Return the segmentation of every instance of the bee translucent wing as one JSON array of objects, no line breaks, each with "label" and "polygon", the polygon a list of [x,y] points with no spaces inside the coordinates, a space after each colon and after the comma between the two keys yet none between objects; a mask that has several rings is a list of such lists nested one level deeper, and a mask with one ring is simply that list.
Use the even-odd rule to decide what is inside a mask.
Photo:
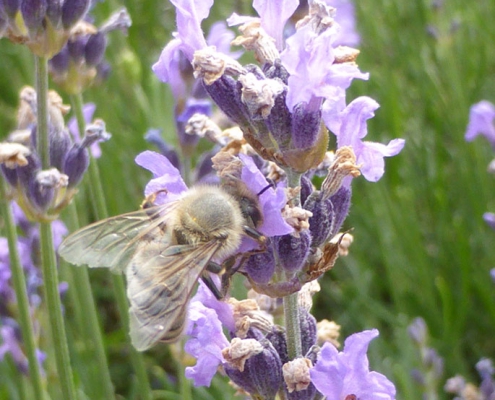
[{"label": "bee translucent wing", "polygon": [[215,241],[211,241],[206,243],[197,245],[178,245],[169,247],[165,250],[156,243],[150,243],[139,249],[126,272],[127,280],[127,293],[130,303],[130,332],[132,343],[137,350],[143,351],[153,346],[159,341],[175,341],[181,333],[185,322],[187,304],[196,282],[221,244]]},{"label": "bee translucent wing", "polygon": [[139,243],[151,241],[160,242],[166,241],[165,230],[167,215],[176,203],[168,203],[165,205],[157,206],[109,218],[92,224],[75,232],[67,237],[59,247],[58,252],[66,261],[76,265],[82,265],[86,264],[90,267],[110,267],[113,272],[122,271],[127,267],[135,253]]}]

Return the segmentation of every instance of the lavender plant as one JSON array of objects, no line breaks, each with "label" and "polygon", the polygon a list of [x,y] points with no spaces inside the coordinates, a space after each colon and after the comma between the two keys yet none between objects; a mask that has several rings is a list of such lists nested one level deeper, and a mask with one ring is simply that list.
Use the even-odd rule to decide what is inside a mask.
[{"label": "lavender plant", "polygon": [[[174,115],[179,139],[179,153],[152,131],[147,137],[166,157],[148,151],[136,157],[136,162],[154,174],[144,193],[158,205],[177,200],[192,182],[225,183],[233,178],[242,181],[261,204],[262,222],[256,228],[266,241],[263,246],[247,237],[237,246],[234,259],[215,259],[228,271],[216,285],[228,288],[233,270],[244,276],[250,289],[250,300],[218,300],[203,283],[189,305],[186,349],[196,360],[196,365],[186,369],[186,376],[197,385],[209,385],[216,372],[222,369],[239,390],[256,398],[327,399],[395,399],[395,387],[384,375],[368,370],[367,345],[379,334],[375,328],[349,336],[342,351],[337,350],[336,324],[317,322],[311,314],[312,296],[318,289],[318,279],[333,266],[338,256],[344,254],[353,236],[340,231],[350,208],[353,179],[362,174],[368,181],[377,182],[384,174],[384,158],[398,154],[404,146],[403,139],[394,139],[387,145],[365,141],[368,121],[379,105],[368,96],[346,101],[346,90],[354,79],[369,79],[356,65],[358,50],[339,44],[354,45],[360,38],[355,32],[340,28],[338,16],[344,16],[324,2],[310,1],[308,14],[299,18],[298,1],[253,2],[259,18],[234,15],[228,20],[229,26],[239,25],[240,36],[232,42],[254,53],[257,64],[240,64],[241,51],[231,52],[227,45],[233,34],[222,24],[214,24],[205,40],[200,25],[207,16],[213,1],[176,1],[178,30],[153,68],[158,78],[171,85],[175,101]],[[30,49],[42,59],[38,73],[42,82],[47,71],[43,63],[49,58],[53,79],[72,95],[80,132],[86,131],[86,136],[73,144],[62,118],[66,110],[59,99],[48,98],[48,108],[38,107],[46,96],[30,89],[23,97],[25,124],[0,149],[3,173],[10,186],[10,195],[16,197],[28,216],[50,222],[72,199],[89,161],[88,147],[108,136],[101,120],[85,128],[80,93],[105,71],[103,58],[108,30],[129,26],[126,12],[98,29],[85,22],[75,23],[87,10],[89,1],[1,2],[0,32],[14,41],[28,43]],[[198,136],[207,138],[215,144],[213,150],[196,160]],[[89,168],[95,199],[102,194],[94,164]],[[60,172],[56,177],[39,174],[50,165]],[[104,202],[100,198],[97,213],[100,218],[107,217]],[[327,151],[331,133],[335,136],[337,146],[334,152]],[[65,389],[66,398],[74,398],[73,389]],[[66,374],[71,374],[67,361],[61,364]],[[224,114],[213,113],[213,103]],[[57,40],[49,41],[56,30]],[[152,397],[145,389],[142,397]],[[196,171],[190,170],[195,161]]]},{"label": "lavender plant", "polygon": [[[267,187],[266,175],[275,181],[275,186],[259,195],[265,220],[259,229],[268,239],[267,246],[236,267],[247,279],[255,294],[283,299],[284,327],[278,326],[264,315],[254,300],[219,302],[202,285],[190,304],[187,332],[191,338],[185,347],[197,360],[196,367],[186,369],[186,376],[193,379],[197,385],[208,385],[220,364],[233,382],[254,398],[318,398],[322,395],[335,399],[395,398],[395,387],[385,376],[368,370],[366,351],[369,343],[378,333],[375,329],[348,337],[343,352],[339,353],[331,343],[324,344],[320,350],[316,346],[316,322],[301,299],[311,284],[334,264],[342,237],[331,241],[338,233],[349,210],[352,179],[362,174],[369,181],[378,181],[384,172],[384,157],[398,154],[404,145],[404,140],[396,139],[385,145],[361,140],[367,135],[366,120],[373,116],[378,104],[369,97],[360,97],[346,105],[345,92],[354,78],[367,79],[355,63],[358,51],[344,46],[333,47],[340,28],[333,18],[334,9],[316,1],[310,4],[309,15],[299,21],[292,36],[284,39],[283,28],[299,2],[272,4],[253,3],[259,18],[234,15],[227,21],[231,25],[240,25],[241,35],[232,42],[253,51],[259,64],[242,65],[229,55],[207,45],[200,24],[208,15],[212,2],[176,2],[178,30],[152,69],[162,81],[175,85],[181,82],[178,59],[190,61],[196,77],[216,104],[240,129],[243,137],[224,135],[225,144],[213,159],[213,166],[221,181],[231,174],[245,183],[255,194]],[[158,193],[157,202],[163,202],[184,190],[185,184],[171,162],[148,151],[135,160],[153,172],[154,178],[147,186],[145,194]],[[336,153],[327,153],[328,129],[338,138]],[[326,169],[326,175],[319,191],[314,188],[310,178]],[[218,140],[220,128],[209,122],[202,125]],[[246,252],[253,244],[243,243],[238,251]],[[228,330],[231,341],[223,334],[222,326]]]}]

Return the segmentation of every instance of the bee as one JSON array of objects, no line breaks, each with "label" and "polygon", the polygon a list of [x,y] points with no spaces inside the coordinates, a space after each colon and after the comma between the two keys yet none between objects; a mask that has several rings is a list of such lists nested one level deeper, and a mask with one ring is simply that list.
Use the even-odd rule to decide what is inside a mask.
[{"label": "bee", "polygon": [[177,200],[161,205],[145,206],[138,211],[109,218],[92,224],[68,236],[59,247],[58,253],[70,263],[92,267],[108,267],[114,273],[125,272],[127,283],[127,294],[130,305],[130,335],[133,346],[141,352],[160,342],[172,342],[178,339],[185,325],[187,305],[197,281],[201,277],[217,298],[221,299],[223,295],[213,282],[207,271],[228,274],[234,272],[224,271],[219,261],[234,258],[244,235],[250,236],[262,244],[266,239],[257,229],[262,223],[263,219],[258,197],[250,191],[242,181],[233,178],[228,180],[221,186],[198,186],[185,191]]}]

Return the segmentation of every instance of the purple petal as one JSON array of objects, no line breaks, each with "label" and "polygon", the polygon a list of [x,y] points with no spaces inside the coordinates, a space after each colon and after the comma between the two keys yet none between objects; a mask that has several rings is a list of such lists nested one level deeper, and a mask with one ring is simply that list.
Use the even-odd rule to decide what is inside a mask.
[{"label": "purple petal", "polygon": [[235,36],[234,32],[228,29],[225,23],[220,21],[213,24],[210,29],[206,41],[209,46],[215,46],[216,50],[222,53],[226,54],[235,59],[238,59],[244,52],[242,51],[231,52],[231,43]]},{"label": "purple petal", "polygon": [[180,63],[181,53],[183,45],[181,40],[177,39],[172,39],[165,47],[162,51],[158,60],[152,67],[153,71],[162,82],[170,84],[173,95],[176,100],[186,97],[186,85],[181,75],[180,68]]},{"label": "purple petal", "polygon": [[[235,323],[233,315],[232,306],[224,301],[219,301],[201,280],[199,286],[197,292],[191,301],[198,301],[208,308],[213,309],[216,313],[218,318],[223,326],[227,327],[231,332],[235,331]],[[213,281],[218,287],[220,284],[220,280],[218,275],[212,275],[211,276]]]},{"label": "purple petal", "polygon": [[190,62],[193,59],[194,51],[204,48],[207,46],[201,27],[202,20],[208,17],[210,9],[213,4],[213,0],[171,0],[172,4],[174,4],[176,8],[176,17],[178,32],[177,36],[183,43],[182,49],[186,57]]},{"label": "purple petal", "polygon": [[360,42],[360,37],[356,29],[356,22],[354,6],[353,2],[350,0],[325,0],[325,3],[330,6],[336,8],[336,14],[334,18],[341,28],[340,32],[335,42],[335,45],[343,45],[352,47],[356,47]]},{"label": "purple petal", "polygon": [[193,379],[195,386],[209,386],[213,377],[217,371],[217,367],[224,361],[221,351],[230,344],[222,331],[222,325],[214,309],[208,308],[199,301],[191,301],[188,308],[188,325],[185,332],[193,337],[185,343],[185,351],[197,359],[197,364],[193,367],[187,367],[185,371],[185,376],[189,379]]},{"label": "purple petal", "polygon": [[379,143],[362,141],[367,134],[367,120],[374,116],[374,112],[379,106],[375,100],[365,96],[361,96],[350,103],[338,116],[333,112],[323,112],[323,119],[327,125],[337,137],[337,142],[338,148],[345,146],[351,146],[357,158],[357,163],[362,165],[361,170],[362,174],[368,181],[375,182],[379,180],[383,175],[384,171],[384,162],[383,158],[396,155],[401,151],[405,144],[404,139],[393,139],[387,146]]},{"label": "purple petal", "polygon": [[487,225],[491,228],[495,230],[495,214],[493,213],[488,212],[483,214],[483,219]]},{"label": "purple petal", "polygon": [[310,103],[313,97],[324,98],[333,98],[336,94],[336,88],[343,90],[347,89],[353,78],[368,79],[369,74],[360,72],[356,65],[348,63],[338,64],[333,63],[335,58],[333,45],[338,33],[338,24],[316,36],[309,24],[297,30],[286,42],[286,48],[281,54],[281,59],[290,76],[288,82],[287,105],[291,111],[297,103],[303,102]]},{"label": "purple petal", "polygon": [[473,105],[470,110],[468,126],[465,135],[465,141],[471,141],[480,134],[485,136],[491,144],[491,145],[495,147],[495,126],[494,122],[495,118],[495,106],[488,101],[485,100]]},{"label": "purple petal", "polygon": [[[174,167],[166,157],[158,153],[151,151],[144,151],[135,158],[135,162],[142,167],[152,172],[154,177],[147,185],[145,189],[145,197],[157,193],[156,204],[162,204],[174,200],[183,192],[187,190],[187,187],[182,178],[178,169]],[[158,193],[161,191],[166,191],[163,193]]]},{"label": "purple petal", "polygon": [[292,15],[298,6],[299,0],[272,1],[260,0],[253,0],[253,7],[259,14],[261,21],[261,27],[267,32],[269,36],[275,39],[275,43],[278,50],[282,50],[283,46],[283,39],[284,27],[287,21]]},{"label": "purple petal", "polygon": [[369,362],[366,354],[370,341],[378,335],[378,331],[374,329],[354,334],[346,339],[343,352],[338,352],[330,343],[325,343],[318,358],[316,365],[310,371],[312,381],[316,388],[330,400],[337,400],[353,394],[360,400],[390,400],[395,399],[395,386],[383,375],[369,370]]},{"label": "purple petal", "polygon": [[384,157],[396,156],[403,148],[405,144],[405,139],[394,139],[386,145],[380,143],[370,142],[362,142],[361,153],[361,157],[358,157],[357,162],[358,164],[362,163],[361,172],[366,179],[371,182],[376,182],[383,176],[385,163],[384,162]]},{"label": "purple petal", "polygon": [[340,400],[340,394],[343,388],[345,375],[349,369],[338,359],[338,351],[335,346],[327,342],[322,347],[316,364],[310,371],[311,380],[315,387],[323,394],[327,396],[327,400]]},{"label": "purple petal", "polygon": [[[276,190],[272,188],[265,191],[259,198],[262,209],[264,220],[259,230],[267,236],[281,236],[293,232],[293,228],[285,222],[280,212],[284,207],[286,203],[285,193],[282,187],[277,187]],[[242,180],[253,193],[259,193],[269,185],[266,179],[254,162],[251,157],[240,154],[239,157],[243,163],[243,167],[241,175]]]}]

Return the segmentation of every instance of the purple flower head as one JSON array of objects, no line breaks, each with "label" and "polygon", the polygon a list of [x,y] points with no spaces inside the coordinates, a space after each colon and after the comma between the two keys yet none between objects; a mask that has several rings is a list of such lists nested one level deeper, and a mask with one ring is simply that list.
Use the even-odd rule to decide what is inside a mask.
[{"label": "purple flower head", "polygon": [[484,100],[473,105],[470,109],[468,126],[465,135],[465,140],[469,142],[474,140],[475,137],[479,135],[484,135],[493,147],[495,148],[495,106],[488,101]]},{"label": "purple flower head", "polygon": [[210,291],[204,283],[200,282],[198,293],[192,298],[188,308],[188,324],[186,330],[186,334],[192,337],[185,343],[185,351],[195,357],[198,363],[193,367],[187,367],[185,371],[185,376],[194,381],[195,386],[209,386],[213,377],[217,371],[217,367],[224,362],[221,350],[230,345],[222,330],[222,323],[220,319],[220,315],[230,320],[233,326],[233,320],[232,311],[229,305],[214,299]]},{"label": "purple flower head", "polygon": [[[77,143],[81,143],[81,134],[80,134],[76,118],[75,116],[68,121],[67,127]],[[88,103],[83,106],[83,114],[86,124],[90,124],[92,121],[94,113],[96,109],[96,105],[93,103]],[[96,141],[90,146],[92,157],[97,158],[101,157],[101,151],[99,141]]]},{"label": "purple flower head", "polygon": [[375,182],[381,178],[384,172],[384,157],[388,157],[396,155],[401,151],[405,144],[405,140],[401,139],[395,139],[391,141],[386,145],[379,143],[363,141],[362,139],[367,135],[367,128],[366,121],[374,116],[374,112],[379,106],[377,102],[367,96],[362,96],[352,101],[342,112],[336,114],[333,109],[327,109],[323,105],[323,118],[327,126],[336,135],[338,148],[345,146],[351,146],[356,156],[358,165],[361,164],[361,172],[368,181]]},{"label": "purple flower head", "polygon": [[370,340],[378,336],[378,331],[374,329],[354,334],[346,339],[343,352],[339,352],[334,346],[327,342],[323,345],[316,364],[310,371],[311,380],[317,389],[329,400],[341,400],[353,395],[360,400],[391,400],[395,399],[396,390],[393,384],[382,374],[369,370],[369,362],[366,354]]},{"label": "purple flower head", "polygon": [[343,98],[346,90],[354,78],[367,80],[370,74],[360,72],[355,63],[335,63],[335,42],[339,34],[339,27],[337,23],[328,29],[318,34],[313,31],[311,25],[309,24],[298,29],[286,42],[286,47],[280,56],[284,66],[289,73],[288,85],[287,106],[291,111],[299,103],[311,104],[315,99],[336,98]]}]

